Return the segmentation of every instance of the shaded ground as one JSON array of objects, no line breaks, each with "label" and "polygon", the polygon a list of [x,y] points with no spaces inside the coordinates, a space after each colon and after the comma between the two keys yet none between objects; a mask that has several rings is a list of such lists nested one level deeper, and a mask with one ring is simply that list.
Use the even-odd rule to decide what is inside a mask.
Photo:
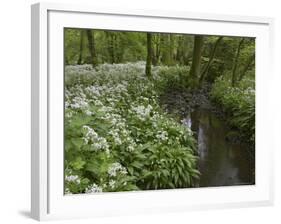
[{"label": "shaded ground", "polygon": [[211,103],[208,96],[210,91],[210,87],[209,85],[205,85],[202,89],[197,90],[193,92],[185,89],[168,89],[160,98],[160,102],[162,106],[166,111],[170,113],[180,115],[178,116],[184,117],[198,107],[208,109],[213,111],[216,109],[215,108]]}]

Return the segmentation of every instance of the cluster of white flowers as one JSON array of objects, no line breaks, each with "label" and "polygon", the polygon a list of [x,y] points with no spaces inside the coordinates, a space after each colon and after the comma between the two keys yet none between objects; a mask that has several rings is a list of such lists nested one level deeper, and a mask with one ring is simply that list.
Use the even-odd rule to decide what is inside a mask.
[{"label": "cluster of white flowers", "polygon": [[95,106],[101,106],[102,109],[104,107],[103,103],[99,100],[94,100],[93,102]]},{"label": "cluster of white flowers", "polygon": [[133,151],[134,150],[136,146],[136,142],[134,140],[130,135],[131,133],[128,128],[126,124],[126,120],[119,115],[120,114],[111,113],[107,113],[102,117],[100,117],[111,124],[112,126],[111,130],[107,134],[113,138],[113,141],[116,146],[124,145],[128,146],[125,148],[129,151]]},{"label": "cluster of white flowers", "polygon": [[101,92],[103,89],[103,87],[102,86],[98,86],[93,85],[89,86],[85,88],[85,92],[88,94],[93,98],[99,98],[97,97],[101,96]]},{"label": "cluster of white flowers", "polygon": [[65,194],[68,195],[72,194],[72,193],[68,187],[66,187],[65,190]]},{"label": "cluster of white flowers", "polygon": [[79,97],[81,96],[78,96],[74,97],[72,101],[74,102],[70,104],[70,107],[74,109],[84,109],[88,107],[88,103],[86,99],[87,98]]},{"label": "cluster of white flowers", "polygon": [[115,187],[116,181],[111,179],[108,184],[110,185],[108,186],[112,189],[116,188]]},{"label": "cluster of white flowers", "polygon": [[77,86],[71,88],[70,90],[66,89],[65,96],[65,110],[66,108],[65,117],[67,118],[71,118],[76,112],[77,114],[77,110],[81,110],[82,111],[89,116],[90,116],[94,113],[93,112],[89,110],[89,104],[90,102],[86,95],[85,93],[84,95],[83,89],[81,85],[77,85]]},{"label": "cluster of white flowers", "polygon": [[93,69],[91,65],[84,65],[66,66],[65,71],[66,77],[65,75],[65,80],[66,84],[73,83],[73,79],[74,80],[79,82],[96,80],[100,83],[104,83],[110,80],[113,82],[116,81],[117,76],[119,80],[123,80],[122,84],[126,84],[126,80],[131,79],[132,76],[137,77],[141,79],[145,77],[145,62],[140,62],[121,64],[102,64],[97,67],[97,69]]},{"label": "cluster of white flowers", "polygon": [[122,141],[119,135],[118,131],[114,130],[110,130],[108,134],[112,136],[114,140],[114,143],[117,145],[121,145],[122,143]]},{"label": "cluster of white flowers", "polygon": [[143,61],[139,61],[141,62],[132,63],[120,64],[103,64],[98,67],[98,71],[104,74],[109,74],[114,77],[114,76],[118,76],[121,74],[125,74],[125,75],[129,73],[134,74],[145,74],[145,64],[147,64]]},{"label": "cluster of white flowers", "polygon": [[131,109],[134,113],[135,112],[140,120],[144,121],[149,117],[151,112],[153,108],[151,105],[149,105],[146,107],[142,105],[138,106],[132,106]]},{"label": "cluster of white flowers", "polygon": [[109,167],[108,171],[108,175],[112,177],[114,177],[119,173],[123,174],[127,174],[127,172],[126,168],[121,165],[120,163],[116,162],[114,163]]},{"label": "cluster of white flowers", "polygon": [[118,114],[112,113],[108,113],[108,111],[109,111],[113,108],[106,108],[106,114],[100,118],[106,121],[109,121],[112,125],[116,125],[117,124],[125,126],[124,125],[124,119],[122,119],[122,117]]},{"label": "cluster of white flowers", "polygon": [[78,184],[80,184],[81,181],[78,175],[68,175],[70,176],[66,175],[65,178],[66,181],[70,182],[74,182]]},{"label": "cluster of white flowers", "polygon": [[163,130],[160,131],[159,130],[156,136],[156,138],[162,141],[164,141],[168,140],[168,132]]},{"label": "cluster of white flowers", "polygon": [[244,89],[244,94],[255,95],[255,89],[251,88],[252,87],[248,87],[245,91]]},{"label": "cluster of white flowers", "polygon": [[102,187],[98,186],[98,185],[94,183],[92,184],[86,188],[85,193],[90,194],[95,193],[99,193],[103,191]]},{"label": "cluster of white flowers", "polygon": [[94,129],[86,125],[84,125],[83,128],[86,132],[83,138],[85,144],[91,144],[92,148],[92,150],[96,151],[100,150],[104,150],[105,152],[109,153],[109,146],[106,139],[102,137],[100,137]]},{"label": "cluster of white flowers", "polygon": [[128,146],[127,146],[126,150],[130,152],[134,151],[137,145],[136,141],[137,142],[139,142],[139,139],[134,140],[132,137],[127,137],[126,140],[126,142]]}]

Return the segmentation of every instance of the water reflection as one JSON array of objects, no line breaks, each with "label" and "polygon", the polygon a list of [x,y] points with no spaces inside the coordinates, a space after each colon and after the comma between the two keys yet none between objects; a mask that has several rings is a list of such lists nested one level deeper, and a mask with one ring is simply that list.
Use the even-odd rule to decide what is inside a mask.
[{"label": "water reflection", "polygon": [[254,184],[254,157],[249,154],[249,147],[247,144],[239,143],[231,143],[226,140],[227,134],[229,130],[225,123],[217,118],[212,112],[202,109],[197,109],[184,119],[183,118],[183,123],[193,130],[198,141],[199,169],[202,175],[201,176],[199,184],[200,187],[213,186],[222,186],[237,185]]}]

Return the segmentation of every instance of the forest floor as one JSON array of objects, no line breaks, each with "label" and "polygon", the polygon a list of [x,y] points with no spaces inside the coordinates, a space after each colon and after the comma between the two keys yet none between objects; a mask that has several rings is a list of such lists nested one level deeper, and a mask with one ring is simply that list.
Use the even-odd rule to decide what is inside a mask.
[{"label": "forest floor", "polygon": [[182,88],[170,88],[165,91],[165,93],[160,96],[160,102],[162,106],[167,112],[172,113],[176,113],[177,115],[184,116],[188,115],[193,110],[198,107],[206,108],[207,109],[214,110],[215,108],[212,104],[209,98],[210,90],[211,86],[207,84],[205,84],[201,89],[195,90],[193,91],[188,89]]}]

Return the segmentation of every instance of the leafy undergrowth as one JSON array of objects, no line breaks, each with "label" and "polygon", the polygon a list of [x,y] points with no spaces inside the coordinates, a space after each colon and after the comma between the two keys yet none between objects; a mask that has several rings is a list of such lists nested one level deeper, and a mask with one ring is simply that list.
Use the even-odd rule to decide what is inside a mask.
[{"label": "leafy undergrowth", "polygon": [[228,123],[233,127],[238,129],[243,137],[253,145],[255,141],[255,91],[254,80],[247,78],[241,80],[236,87],[231,87],[231,79],[219,77],[216,81],[213,86],[211,94],[211,98],[222,107],[224,111],[227,115]]},{"label": "leafy undergrowth", "polygon": [[196,143],[191,130],[177,122],[160,108],[158,101],[159,94],[169,81],[169,76],[173,73],[175,77],[180,77],[187,68],[152,67],[153,79],[149,81],[145,76],[145,62],[123,64],[103,64],[92,70],[91,65],[66,66],[65,71],[65,194],[80,193],[113,192],[120,191],[156,189],[177,188],[194,186],[196,180],[200,174],[196,168],[197,158],[195,154]]}]

